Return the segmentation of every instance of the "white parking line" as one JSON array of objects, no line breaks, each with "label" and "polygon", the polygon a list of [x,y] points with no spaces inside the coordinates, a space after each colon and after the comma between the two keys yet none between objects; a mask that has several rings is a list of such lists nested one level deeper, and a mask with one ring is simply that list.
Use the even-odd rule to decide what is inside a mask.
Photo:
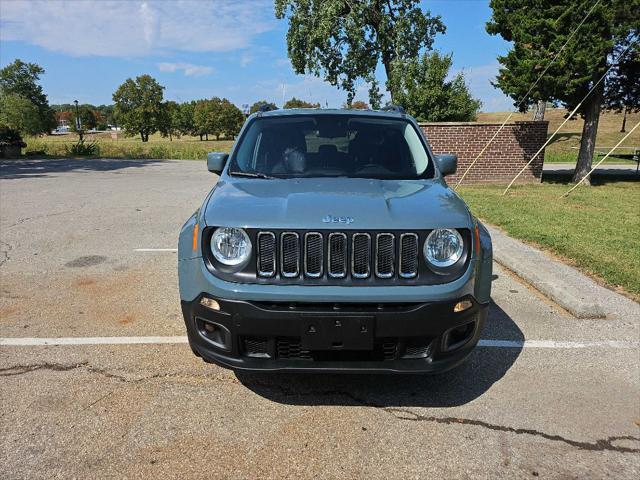
[{"label": "white parking line", "polygon": [[177,252],[177,248],[137,248],[139,249],[134,249],[134,251],[139,252]]},{"label": "white parking line", "polygon": [[[0,346],[34,346],[77,345],[113,345],[146,344],[178,344],[187,343],[187,336],[142,336],[138,337],[71,337],[49,338],[25,337],[8,337],[0,338]],[[640,342],[607,341],[587,342],[573,342],[546,340],[529,340],[523,341],[483,339],[479,341],[478,346],[485,348],[531,348],[564,349],[604,348],[623,349],[640,348]]]},{"label": "white parking line", "polygon": [[164,344],[187,343],[187,336],[145,336],[143,337],[78,337],[44,338],[28,337],[18,338],[0,338],[0,346],[34,346],[57,345],[113,345],[120,344],[124,345],[133,344]]}]

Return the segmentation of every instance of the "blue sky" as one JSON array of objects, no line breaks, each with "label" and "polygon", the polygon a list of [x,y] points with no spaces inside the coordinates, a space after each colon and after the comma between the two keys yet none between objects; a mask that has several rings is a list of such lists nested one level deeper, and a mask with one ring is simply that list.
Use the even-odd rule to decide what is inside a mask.
[{"label": "blue sky", "polygon": [[[228,98],[238,105],[266,99],[281,105],[284,91],[286,98],[293,96],[335,107],[345,102],[346,94],[315,77],[294,74],[287,58],[285,37],[288,22],[274,19],[272,0],[99,1],[89,0],[43,1],[2,0],[0,7],[0,65],[4,66],[16,58],[40,64],[47,71],[41,81],[51,103],[68,103],[76,99],[83,103],[112,103],[111,95],[126,78],[148,73],[165,86],[165,98],[180,101],[218,96]],[[435,48],[443,52],[452,52],[455,71],[463,70],[473,94],[483,101],[483,111],[500,111],[510,109],[513,103],[490,84],[498,69],[496,57],[506,52],[509,45],[500,38],[487,35],[484,26],[492,13],[486,0],[432,0],[424,2],[425,8],[442,17],[448,31],[436,39]],[[357,98],[365,100],[367,86],[362,84]],[[379,69],[380,80],[384,81],[383,69]]]}]

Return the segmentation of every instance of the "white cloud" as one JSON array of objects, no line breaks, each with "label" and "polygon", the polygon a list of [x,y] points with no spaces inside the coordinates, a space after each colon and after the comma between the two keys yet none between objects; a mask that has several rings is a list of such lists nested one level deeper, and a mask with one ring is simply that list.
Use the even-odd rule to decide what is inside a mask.
[{"label": "white cloud", "polygon": [[213,70],[212,67],[197,65],[189,63],[176,63],[162,62],[157,64],[158,69],[163,72],[174,72],[182,70],[185,76],[197,76],[210,74]]},{"label": "white cloud", "polygon": [[58,0],[2,1],[2,16],[0,20],[0,41],[19,40],[51,50],[76,56],[96,55],[101,56],[135,57],[177,51],[200,52],[215,52],[232,51],[249,47],[253,37],[273,28],[276,21],[273,17],[273,4],[271,0],[208,0],[147,1],[89,0],[65,1]]}]

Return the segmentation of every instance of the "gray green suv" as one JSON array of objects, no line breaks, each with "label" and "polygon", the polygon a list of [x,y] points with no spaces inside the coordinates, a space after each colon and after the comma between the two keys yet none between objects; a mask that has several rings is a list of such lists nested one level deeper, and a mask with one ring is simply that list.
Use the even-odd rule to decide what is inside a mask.
[{"label": "gray green suv", "polygon": [[489,234],[457,194],[448,187],[443,177],[455,173],[457,160],[454,155],[434,155],[416,121],[397,107],[386,111],[331,110],[319,109],[259,111],[247,120],[230,154],[209,153],[208,170],[219,175],[218,182],[181,230],[179,241],[179,280],[182,309],[192,351],[206,361],[233,369],[273,371],[356,372],[434,372],[449,369],[464,361],[478,341],[487,313],[491,290],[492,250]]}]

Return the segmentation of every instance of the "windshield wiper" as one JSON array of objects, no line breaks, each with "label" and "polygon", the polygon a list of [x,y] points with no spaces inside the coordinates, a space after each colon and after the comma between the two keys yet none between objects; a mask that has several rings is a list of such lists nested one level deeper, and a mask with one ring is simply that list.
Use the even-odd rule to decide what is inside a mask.
[{"label": "windshield wiper", "polygon": [[258,172],[248,172],[236,171],[232,171],[228,173],[233,176],[247,177],[252,178],[269,179],[273,179],[277,177],[270,176],[266,174]]}]

